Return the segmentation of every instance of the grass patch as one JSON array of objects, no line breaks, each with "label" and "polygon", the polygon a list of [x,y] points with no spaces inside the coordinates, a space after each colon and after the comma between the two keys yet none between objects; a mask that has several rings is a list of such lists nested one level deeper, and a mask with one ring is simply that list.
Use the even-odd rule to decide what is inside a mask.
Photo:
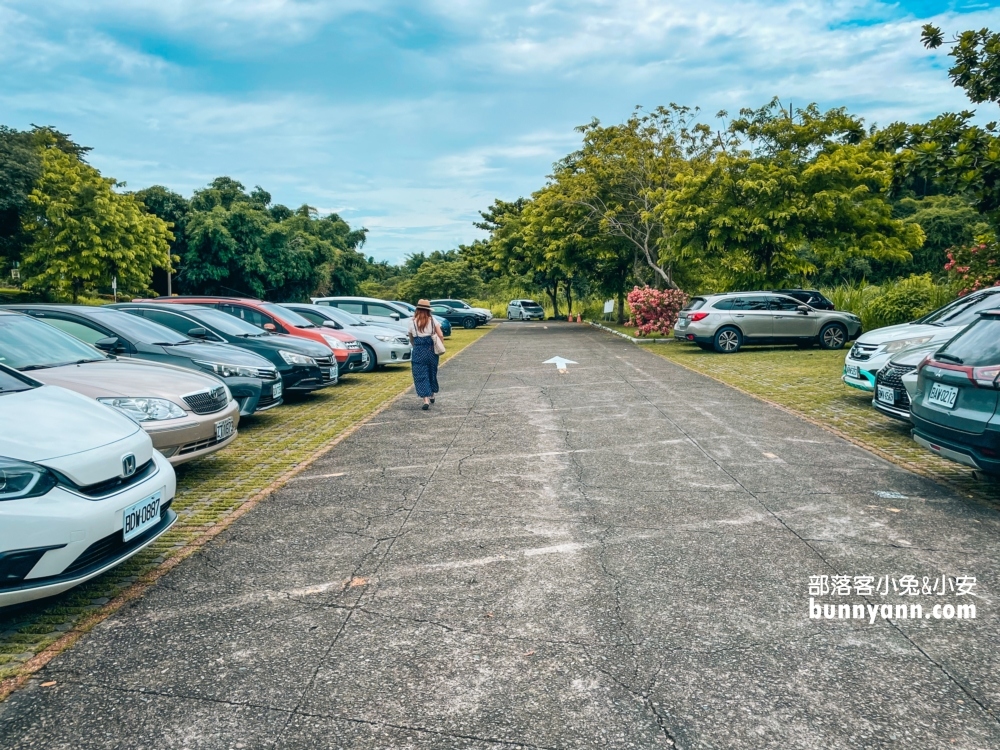
[{"label": "grass patch", "polygon": [[998,500],[996,485],[976,481],[968,468],[939,457],[918,445],[910,436],[910,424],[884,416],[871,405],[872,395],[844,385],[840,380],[846,351],[800,350],[794,347],[754,347],[745,349],[735,355],[723,355],[704,351],[691,344],[665,347],[654,347],[649,350],[671,361],[710,376],[753,395],[774,403],[839,432],[853,441],[904,467],[948,485],[969,497],[974,497],[995,506]]},{"label": "grass patch", "polygon": [[[107,603],[145,575],[164,564],[256,495],[409,387],[412,379],[409,366],[396,366],[363,375],[348,375],[339,385],[241,421],[237,440],[229,447],[210,456],[177,468],[178,490],[173,506],[179,517],[175,527],[142,552],[111,571],[60,596],[7,611],[0,610],[0,681],[21,676],[27,671],[25,661],[53,644],[68,631],[96,624],[90,620]],[[456,328],[447,342],[443,363],[491,330],[483,327],[471,330]]]}]

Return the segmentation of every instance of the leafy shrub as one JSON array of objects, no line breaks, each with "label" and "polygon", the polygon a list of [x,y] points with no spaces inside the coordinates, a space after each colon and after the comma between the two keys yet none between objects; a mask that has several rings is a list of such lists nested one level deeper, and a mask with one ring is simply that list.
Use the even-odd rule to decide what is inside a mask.
[{"label": "leafy shrub", "polygon": [[655,331],[667,336],[675,325],[680,311],[687,300],[687,295],[679,290],[658,290],[648,287],[637,287],[628,294],[627,300],[633,314],[628,324],[636,327],[636,331],[639,336],[645,336]]},{"label": "leafy shrub", "polygon": [[953,248],[947,252],[948,262],[943,267],[955,281],[959,297],[982,288],[992,286],[1000,286],[1000,246],[995,242],[981,242],[970,246]]},{"label": "leafy shrub", "polygon": [[913,275],[882,287],[882,292],[869,303],[867,312],[874,328],[909,322],[935,309],[936,286],[930,274],[923,275]]}]

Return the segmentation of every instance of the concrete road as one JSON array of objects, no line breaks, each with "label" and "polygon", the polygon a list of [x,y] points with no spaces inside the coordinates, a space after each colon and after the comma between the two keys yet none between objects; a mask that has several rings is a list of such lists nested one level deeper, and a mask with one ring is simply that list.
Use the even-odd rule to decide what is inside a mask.
[{"label": "concrete road", "polygon": [[[504,324],[442,369],[440,401],[426,414],[409,395],[360,430],[131,606],[122,610],[0,707],[0,746],[4,748],[663,748],[1000,748],[1000,634],[996,623],[1000,517],[805,422],[582,324]],[[865,620],[810,619],[809,585],[833,584],[836,575],[895,579],[917,576],[920,594],[818,595],[815,603],[862,605]],[[881,619],[881,604],[974,604],[977,619]],[[946,590],[959,578],[974,577],[976,598]],[[543,362],[556,354],[575,361],[564,375]]]}]

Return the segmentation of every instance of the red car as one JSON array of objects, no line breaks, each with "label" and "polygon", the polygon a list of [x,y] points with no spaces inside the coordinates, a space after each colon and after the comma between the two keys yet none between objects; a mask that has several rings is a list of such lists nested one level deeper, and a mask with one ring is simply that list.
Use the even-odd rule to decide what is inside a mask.
[{"label": "red car", "polygon": [[[193,304],[216,308],[268,331],[304,338],[323,344],[332,350],[338,369],[338,377],[350,371],[364,369],[366,354],[360,344],[354,337],[339,330],[317,326],[305,318],[290,310],[276,304],[255,299],[205,296],[172,296],[146,300],[142,302]],[[332,361],[325,364],[331,368]]]}]

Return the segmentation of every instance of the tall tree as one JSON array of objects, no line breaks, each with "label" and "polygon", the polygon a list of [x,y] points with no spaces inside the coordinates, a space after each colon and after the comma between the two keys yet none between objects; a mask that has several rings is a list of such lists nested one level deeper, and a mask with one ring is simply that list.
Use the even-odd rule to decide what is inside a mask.
[{"label": "tall tree", "polygon": [[[23,220],[29,206],[29,196],[42,171],[40,156],[32,133],[0,126],[0,258],[8,262],[19,261],[28,239],[23,230]],[[6,264],[0,260],[0,270]]]},{"label": "tall tree", "polygon": [[147,213],[133,195],[115,192],[117,181],[100,176],[98,171],[67,151],[56,136],[39,134],[41,175],[30,195],[24,226],[31,243],[24,255],[25,288],[70,294],[74,302],[85,289],[110,290],[112,278],[117,278],[118,289],[125,294],[144,294],[149,287],[153,268],[170,268],[169,244],[171,235],[164,221]]}]

